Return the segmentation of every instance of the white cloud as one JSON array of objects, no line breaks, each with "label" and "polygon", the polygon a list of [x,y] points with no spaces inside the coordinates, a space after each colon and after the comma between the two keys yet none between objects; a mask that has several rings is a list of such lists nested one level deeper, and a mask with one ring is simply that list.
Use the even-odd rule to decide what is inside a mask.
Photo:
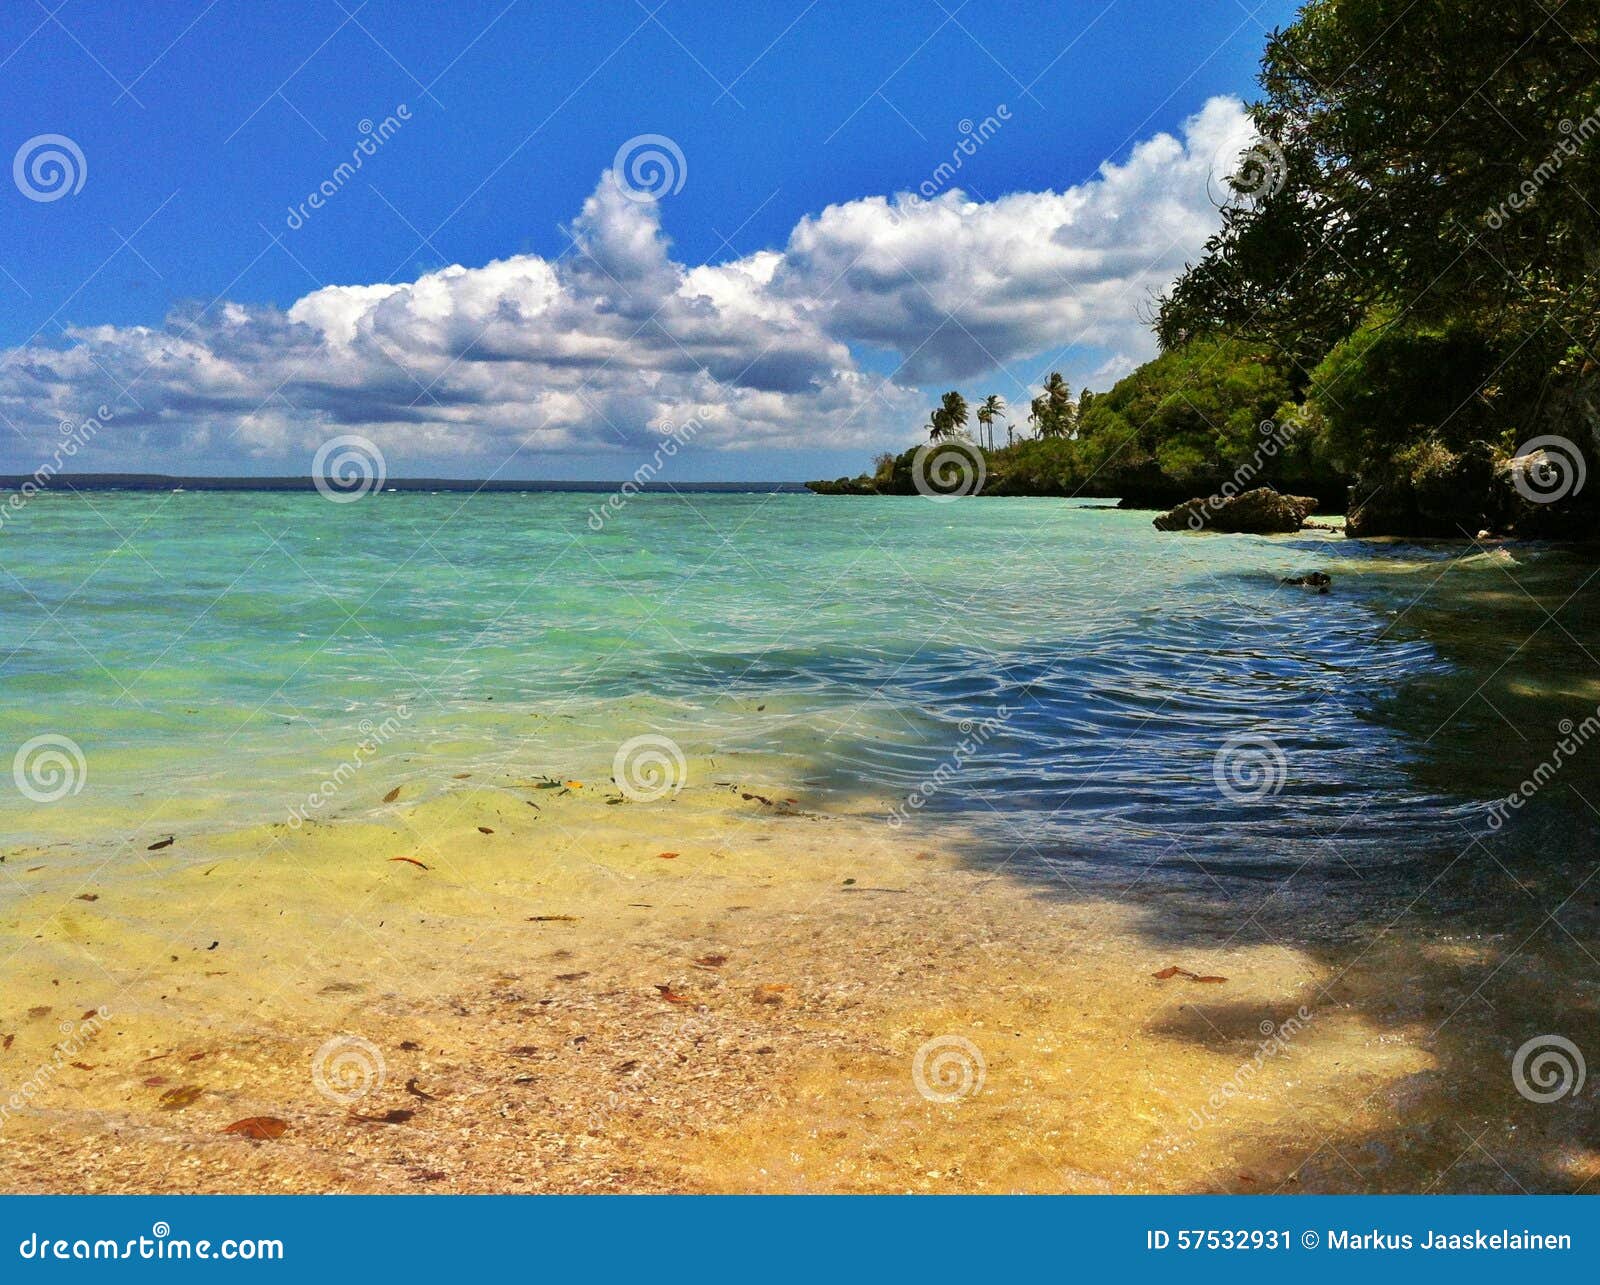
[{"label": "white cloud", "polygon": [[650,441],[658,425],[700,418],[696,448],[851,447],[906,441],[930,389],[979,378],[1035,382],[1047,366],[1120,369],[1152,351],[1140,307],[1194,256],[1217,221],[1207,184],[1248,142],[1249,126],[1237,100],[1214,99],[1184,125],[1182,139],[1160,133],[1076,188],[975,201],[954,189],[934,199],[871,197],[829,207],[797,224],[783,248],[693,269],[673,261],[656,205],[627,199],[607,173],[570,228],[575,248],[555,261],[525,254],[474,268],[451,266],[404,285],[327,286],[283,309],[227,303],[202,314],[174,313],[162,327],[87,327],[6,353],[0,361],[0,411],[34,448],[47,452],[62,422],[77,422],[105,403],[116,415],[78,467],[116,468],[119,455],[194,460],[297,459],[334,432],[361,432],[376,440],[392,460],[458,458],[496,466],[515,449],[583,452]]}]

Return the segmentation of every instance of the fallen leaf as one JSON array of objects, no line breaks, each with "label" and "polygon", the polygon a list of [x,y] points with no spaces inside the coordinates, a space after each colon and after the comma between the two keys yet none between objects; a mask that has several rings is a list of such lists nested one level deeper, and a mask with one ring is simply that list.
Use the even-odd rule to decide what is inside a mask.
[{"label": "fallen leaf", "polygon": [[452,779],[461,780],[470,778],[471,774],[469,773],[460,773],[454,775]]},{"label": "fallen leaf", "polygon": [[579,917],[570,915],[560,914],[555,915],[541,915],[530,917],[528,922],[577,922]]},{"label": "fallen leaf", "polygon": [[157,1075],[148,1077],[142,1081],[143,1085],[147,1087],[159,1087],[168,1083],[167,1077]]},{"label": "fallen leaf", "polygon": [[692,1004],[693,1002],[690,998],[674,991],[669,984],[656,984],[656,988],[663,999],[670,1003],[684,1005]]},{"label": "fallen leaf", "polygon": [[163,1093],[157,1101],[160,1108],[166,1110],[178,1110],[192,1104],[201,1097],[203,1090],[197,1086],[176,1086]]},{"label": "fallen leaf", "polygon": [[564,982],[570,982],[582,979],[590,975],[588,971],[579,971],[568,973],[560,974],[556,976],[556,980]]},{"label": "fallen leaf", "polygon": [[700,967],[714,968],[719,967],[726,963],[728,956],[721,954],[709,954],[696,958],[693,962]]},{"label": "fallen leaf", "polygon": [[29,1018],[41,1018],[50,1014],[52,1010],[52,1006],[46,1005],[32,1006],[28,1011]]},{"label": "fallen leaf", "polygon": [[486,835],[491,835],[495,832],[493,829],[485,826],[478,826],[477,828],[479,833]]},{"label": "fallen leaf", "polygon": [[15,1034],[8,1034],[3,1037],[3,1042],[0,1042],[5,1050],[9,1050],[14,1042]]},{"label": "fallen leaf", "polygon": [[637,1059],[629,1059],[613,1067],[614,1072],[620,1074],[625,1074],[637,1069],[641,1062]]},{"label": "fallen leaf", "polygon": [[380,1116],[370,1116],[352,1112],[349,1117],[355,1121],[374,1124],[395,1125],[407,1123],[415,1117],[415,1111],[407,1109],[393,1109]]},{"label": "fallen leaf", "polygon": [[99,895],[91,893],[78,894],[76,899],[87,902],[94,902],[99,899]]},{"label": "fallen leaf", "polygon": [[402,862],[411,864],[425,871],[431,869],[427,865],[416,859],[404,856],[400,856],[388,859],[392,862]]},{"label": "fallen leaf", "polygon": [[163,849],[172,845],[175,841],[175,836],[170,836],[157,841],[148,846],[147,851],[154,851]]},{"label": "fallen leaf", "polygon": [[787,993],[791,992],[793,988],[787,984],[766,983],[755,986],[753,995],[757,1002],[768,1004],[779,1004],[783,1002]]},{"label": "fallen leaf", "polygon": [[402,787],[396,786],[383,796],[382,802],[387,803],[393,802],[398,798]]},{"label": "fallen leaf", "polygon": [[87,1071],[95,1069],[93,1065],[79,1061],[75,1061],[69,1064],[72,1068]]},{"label": "fallen leaf", "polygon": [[287,1122],[279,1118],[267,1116],[257,1116],[239,1120],[223,1128],[224,1133],[236,1134],[252,1140],[261,1141],[275,1140],[283,1135],[288,1127]]},{"label": "fallen leaf", "polygon": [[580,789],[584,788],[582,782],[570,780],[565,782],[565,787],[569,789]]},{"label": "fallen leaf", "polygon": [[1176,966],[1169,966],[1161,970],[1152,974],[1152,977],[1158,980],[1166,980],[1186,972]]},{"label": "fallen leaf", "polygon": [[680,853],[674,852],[662,852],[657,854],[658,859],[674,859],[678,857]]},{"label": "fallen leaf", "polygon": [[404,1051],[419,1051],[421,1046],[418,1042],[407,1040],[400,1043],[399,1048]]},{"label": "fallen leaf", "polygon": [[1201,983],[1221,983],[1226,982],[1227,978],[1222,976],[1214,975],[1205,975],[1203,976],[1195,976],[1192,980]]},{"label": "fallen leaf", "polygon": [[408,1093],[422,1100],[431,1101],[437,1100],[436,1096],[425,1091],[420,1088],[416,1077],[412,1077],[407,1081],[405,1088]]},{"label": "fallen leaf", "polygon": [[435,1170],[421,1170],[412,1175],[412,1181],[421,1182],[435,1182],[443,1180],[448,1176],[445,1171]]}]

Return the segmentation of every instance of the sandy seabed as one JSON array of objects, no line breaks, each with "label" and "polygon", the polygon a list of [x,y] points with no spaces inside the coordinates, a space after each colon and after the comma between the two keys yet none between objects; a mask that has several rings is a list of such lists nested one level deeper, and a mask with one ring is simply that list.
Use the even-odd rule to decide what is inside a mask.
[{"label": "sandy seabed", "polygon": [[[171,846],[92,862],[69,843],[6,851],[0,1124],[8,1192],[997,1192],[1517,1190],[1501,1147],[1539,1142],[1548,1187],[1577,1190],[1600,1170],[1600,1154],[1508,1091],[1504,1045],[1493,1038],[1441,1046],[1429,1032],[1459,1001],[1437,978],[1482,964],[1481,942],[1386,933],[1341,957],[1230,931],[1174,942],[1144,931],[1152,907],[1130,897],[1059,895],[1046,881],[968,862],[955,829],[891,830],[879,816],[824,814],[770,786],[703,785],[654,803],[620,802],[608,783],[540,784],[487,773],[402,785],[396,798],[362,815],[180,837]],[[259,1116],[286,1126],[269,1140],[224,1131]]]}]

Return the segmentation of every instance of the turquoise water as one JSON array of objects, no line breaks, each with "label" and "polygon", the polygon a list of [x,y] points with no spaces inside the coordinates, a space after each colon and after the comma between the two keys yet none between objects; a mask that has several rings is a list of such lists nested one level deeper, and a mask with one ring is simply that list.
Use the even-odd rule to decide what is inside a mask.
[{"label": "turquoise water", "polygon": [[[0,830],[15,841],[89,834],[131,843],[152,829],[280,819],[376,732],[382,745],[320,816],[360,813],[397,779],[485,771],[607,778],[616,746],[634,735],[666,735],[682,748],[691,785],[711,778],[768,784],[810,804],[927,824],[957,818],[1003,857],[1036,870],[1184,877],[1271,874],[1312,861],[1337,871],[1458,840],[1514,779],[1485,768],[1485,748],[1508,735],[1476,708],[1439,736],[1406,693],[1430,693],[1443,709],[1474,681],[1473,662],[1449,654],[1450,625],[1395,614],[1436,576],[1440,550],[1376,549],[1330,535],[1267,538],[1159,535],[1145,515],[1056,500],[829,499],[798,495],[639,496],[598,523],[595,495],[379,495],[340,505],[313,494],[41,495],[0,532],[0,575],[8,589],[0,631],[0,741],[7,759],[38,735],[66,736],[82,754],[80,788],[46,805],[0,789]],[[1268,737],[1266,793],[1219,789],[1218,758],[1236,736]],[[1277,577],[1314,568],[1332,570],[1336,589],[1326,597],[1278,586]],[[1451,575],[1497,579],[1479,560]]]}]

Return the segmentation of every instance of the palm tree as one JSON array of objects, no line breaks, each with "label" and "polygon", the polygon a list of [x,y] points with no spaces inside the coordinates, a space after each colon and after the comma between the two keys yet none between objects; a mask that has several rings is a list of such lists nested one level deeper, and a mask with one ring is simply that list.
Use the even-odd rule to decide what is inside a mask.
[{"label": "palm tree", "polygon": [[989,443],[989,449],[994,449],[992,424],[997,415],[1003,415],[1006,409],[1006,405],[1002,397],[996,394],[989,394],[976,412],[976,416],[981,426],[988,431]]},{"label": "palm tree", "polygon": [[938,441],[954,434],[949,411],[943,407],[933,408],[930,414],[930,420],[927,426],[931,440]]},{"label": "palm tree", "polygon": [[1032,399],[1030,403],[1030,412],[1028,416],[1028,422],[1034,426],[1035,435],[1040,438],[1051,436],[1048,427],[1050,416],[1050,405],[1048,397],[1042,395]]},{"label": "palm tree", "polygon": [[1041,436],[1062,437],[1070,436],[1072,429],[1073,409],[1069,386],[1060,372],[1052,371],[1045,380],[1043,399],[1046,404],[1046,414],[1042,418]]},{"label": "palm tree", "polygon": [[968,403],[959,391],[951,390],[941,397],[941,410],[945,417],[946,430],[944,435],[953,436],[965,427],[968,419]]}]

